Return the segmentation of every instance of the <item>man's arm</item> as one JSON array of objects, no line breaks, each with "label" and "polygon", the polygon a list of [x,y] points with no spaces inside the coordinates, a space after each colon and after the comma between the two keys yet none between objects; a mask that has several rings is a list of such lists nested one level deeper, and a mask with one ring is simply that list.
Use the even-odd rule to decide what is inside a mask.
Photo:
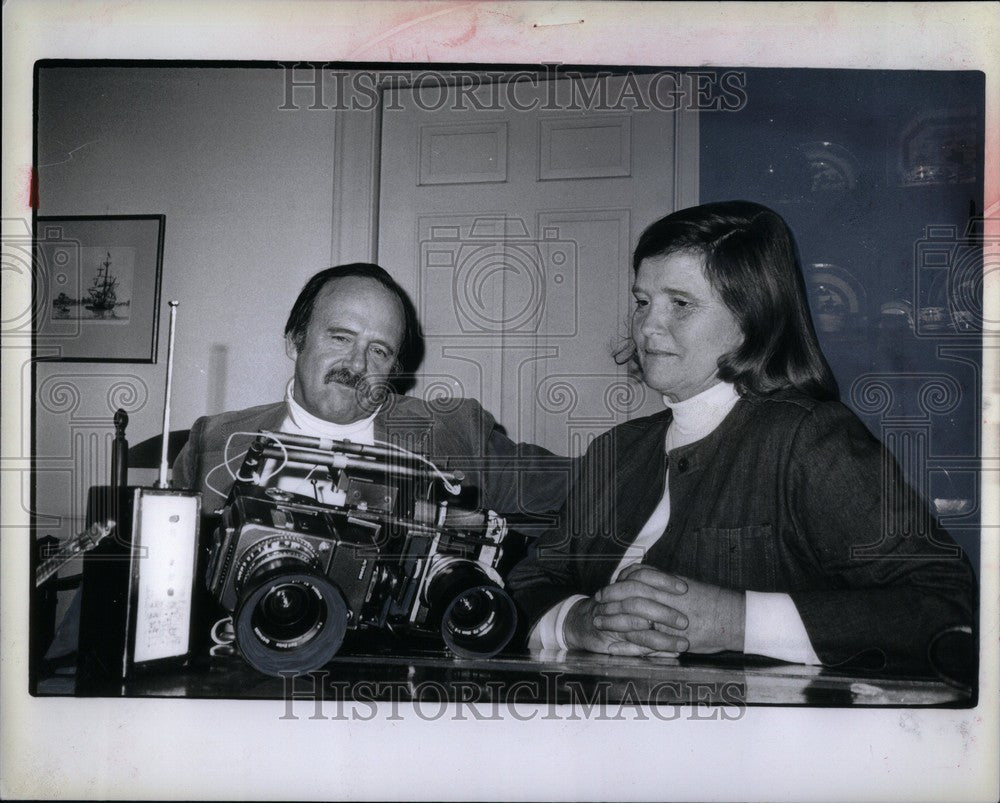
[{"label": "man's arm", "polygon": [[[571,490],[557,517],[554,525],[541,535],[529,551],[528,556],[514,568],[508,577],[508,588],[526,618],[529,631],[533,631],[543,616],[571,597],[588,594],[594,589],[584,589],[579,570],[579,562],[586,559],[583,555],[585,538],[610,538],[610,533],[594,531],[601,528],[593,510],[604,507],[598,504],[589,506],[573,503],[577,490]],[[595,477],[604,476],[602,455],[607,443],[598,439],[593,443],[584,456],[576,465],[571,484],[574,489],[594,488]],[[569,606],[553,614],[564,621],[569,611]]]},{"label": "man's arm", "polygon": [[551,517],[563,507],[578,460],[554,454],[543,447],[527,443],[516,443],[503,432],[492,415],[473,400],[467,399],[443,421],[443,425],[451,429],[451,434],[460,438],[467,455],[453,455],[453,464],[468,469],[481,490],[481,506],[494,510],[520,526],[521,530],[534,519]]}]

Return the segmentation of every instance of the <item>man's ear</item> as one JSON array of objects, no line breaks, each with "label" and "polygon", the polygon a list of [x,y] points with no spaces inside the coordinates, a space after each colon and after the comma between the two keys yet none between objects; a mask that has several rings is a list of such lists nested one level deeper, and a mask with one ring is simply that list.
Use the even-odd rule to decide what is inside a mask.
[{"label": "man's ear", "polygon": [[286,354],[291,360],[295,361],[297,358],[298,351],[292,334],[285,335],[285,348]]}]

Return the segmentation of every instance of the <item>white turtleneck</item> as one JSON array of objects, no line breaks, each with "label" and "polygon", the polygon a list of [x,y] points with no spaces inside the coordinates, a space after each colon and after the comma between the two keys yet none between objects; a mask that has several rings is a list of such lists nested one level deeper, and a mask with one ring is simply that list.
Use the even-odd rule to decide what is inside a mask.
[{"label": "white turtleneck", "polygon": [[[279,431],[340,440],[350,440],[356,444],[374,444],[374,421],[378,411],[363,419],[346,424],[339,424],[316,417],[294,400],[292,390],[294,384],[290,382],[286,391],[287,412]],[[315,498],[322,503],[331,503],[331,484],[328,476],[301,464],[289,463],[274,476],[270,475],[281,465],[281,461],[272,459],[265,465],[265,476],[269,478],[268,484],[281,489]]]},{"label": "white turtleneck", "polygon": [[[761,655],[799,663],[819,664],[797,609],[788,594],[746,591],[744,653]],[[731,383],[721,382],[684,401],[672,403],[664,396],[664,402],[671,408],[673,416],[665,438],[665,453],[669,456],[672,451],[700,440],[713,432],[737,403],[740,397]],[[612,576],[613,581],[628,566],[639,562],[664,533],[670,517],[669,462],[662,498],[625,554]],[[568,649],[562,632],[565,619],[573,605],[585,596],[575,594],[553,607],[539,621],[531,632],[530,646],[543,649]]]}]

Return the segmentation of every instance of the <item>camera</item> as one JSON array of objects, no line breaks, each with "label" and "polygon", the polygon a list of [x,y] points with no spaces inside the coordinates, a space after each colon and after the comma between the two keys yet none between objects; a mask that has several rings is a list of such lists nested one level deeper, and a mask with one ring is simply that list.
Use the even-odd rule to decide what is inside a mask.
[{"label": "camera", "polygon": [[[507,532],[506,521],[491,511],[462,509],[434,499],[438,482],[454,492],[462,476],[444,473],[421,457],[390,446],[371,446],[283,433],[260,433],[250,448],[227,500],[211,549],[207,580],[211,596],[233,616],[236,645],[245,660],[263,673],[304,672],[319,668],[335,656],[349,631],[366,629],[438,637],[459,657],[490,657],[501,651],[514,636],[517,612],[497,570]],[[265,485],[273,464],[310,463],[326,474],[332,491],[326,501]]]}]

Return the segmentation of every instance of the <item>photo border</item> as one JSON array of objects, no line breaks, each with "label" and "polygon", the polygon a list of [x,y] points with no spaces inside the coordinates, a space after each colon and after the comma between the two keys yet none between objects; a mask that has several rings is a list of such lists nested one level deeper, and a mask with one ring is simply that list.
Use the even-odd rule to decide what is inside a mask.
[{"label": "photo border", "polygon": [[[979,706],[972,712],[765,711],[723,728],[688,722],[668,727],[657,721],[630,721],[572,728],[540,718],[501,729],[473,722],[439,723],[432,737],[421,720],[404,716],[371,728],[302,721],[293,730],[275,730],[276,713],[261,706],[170,701],[71,701],[63,708],[25,697],[24,636],[27,562],[26,513],[8,508],[4,520],[2,612],[2,792],[47,797],[252,797],[559,798],[629,797],[703,799],[958,798],[992,800],[997,798],[997,643],[997,539],[983,536],[982,625],[984,652]],[[78,3],[72,8],[12,2],[5,7],[4,130],[4,210],[5,225],[30,217],[32,176],[26,111],[30,106],[30,64],[54,51],[100,57],[131,52],[168,56],[298,55],[315,61],[372,60],[482,61],[463,54],[504,54],[518,61],[588,61],[567,55],[584,50],[606,64],[651,59],[659,63],[987,70],[987,131],[998,131],[997,10],[987,3],[937,4],[728,4],[725,24],[716,16],[719,6],[566,4],[366,4],[253,6],[254,16],[212,3],[183,15],[163,4]],[[30,459],[20,453],[23,416],[32,402],[20,380],[23,353],[14,342],[4,361],[4,499],[14,498]],[[984,444],[997,443],[997,365],[986,361]],[[986,215],[998,213],[998,145],[987,138]],[[984,534],[995,534],[998,522],[996,483],[985,470]],[[997,320],[1000,298],[993,275],[984,290],[988,320]],[[26,301],[22,284],[4,298],[4,321]],[[455,745],[461,745],[464,762],[455,768]],[[283,744],[280,766],[274,761],[274,745]],[[157,13],[161,28],[147,24]]]}]

